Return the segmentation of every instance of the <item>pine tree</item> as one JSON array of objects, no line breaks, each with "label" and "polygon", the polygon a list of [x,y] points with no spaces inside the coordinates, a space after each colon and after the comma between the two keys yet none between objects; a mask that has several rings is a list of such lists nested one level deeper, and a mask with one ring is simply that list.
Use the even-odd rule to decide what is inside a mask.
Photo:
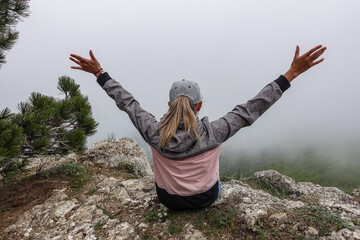
[{"label": "pine tree", "polygon": [[14,29],[17,23],[24,18],[29,16],[29,3],[28,5],[29,0],[0,0],[0,66],[5,63],[6,63],[5,58],[5,51],[10,50],[15,43],[19,36],[19,32]]},{"label": "pine tree", "polygon": [[10,160],[19,156],[21,152],[21,145],[23,144],[23,140],[22,129],[16,125],[11,122],[12,115],[9,108],[7,108],[0,112],[0,172],[4,171],[10,168],[13,168],[14,161]]},{"label": "pine tree", "polygon": [[92,116],[91,106],[87,97],[82,95],[80,91],[80,86],[72,79],[66,76],[59,77],[57,89],[64,95],[64,99],[56,99],[53,97],[33,92],[27,101],[18,103],[18,114],[11,113],[9,107],[0,112],[0,175],[6,176],[6,178],[13,178],[26,163],[26,158],[32,156],[38,155],[59,154],[65,154],[71,151],[78,152],[82,152],[85,148],[86,138],[96,132],[97,123]]},{"label": "pine tree", "polygon": [[38,93],[32,93],[27,102],[21,102],[18,106],[19,113],[15,114],[13,118],[13,123],[22,128],[24,136],[24,142],[22,146],[22,154],[30,156],[41,154],[64,154],[70,151],[80,152],[85,149],[86,137],[95,133],[98,124],[92,116],[91,106],[87,97],[82,95],[79,88],[79,85],[74,82],[74,80],[66,76],[59,77],[57,89],[64,95],[65,99],[58,99]]}]

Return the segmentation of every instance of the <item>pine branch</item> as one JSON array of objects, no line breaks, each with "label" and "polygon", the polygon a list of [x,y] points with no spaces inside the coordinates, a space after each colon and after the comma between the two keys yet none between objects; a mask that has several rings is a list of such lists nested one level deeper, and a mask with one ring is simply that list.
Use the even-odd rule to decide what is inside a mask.
[{"label": "pine branch", "polygon": [[10,109],[8,108],[3,109],[5,110],[0,111],[0,120],[3,119],[7,119],[12,115]]},{"label": "pine branch", "polygon": [[70,142],[68,141],[54,141],[54,144],[59,144],[59,143],[65,146],[66,148],[70,148],[71,147],[67,144],[65,144]]},{"label": "pine branch", "polygon": [[76,121],[73,121],[68,124],[69,125],[64,126],[54,127],[49,130],[51,131],[58,130],[59,129],[63,129],[67,128],[71,126],[75,126]]},{"label": "pine branch", "polygon": [[30,12],[29,11],[29,0],[1,0],[0,3],[0,66],[5,63],[6,63],[4,51],[10,50],[13,46],[18,38],[19,34],[15,29],[16,24],[24,18],[29,16]]}]

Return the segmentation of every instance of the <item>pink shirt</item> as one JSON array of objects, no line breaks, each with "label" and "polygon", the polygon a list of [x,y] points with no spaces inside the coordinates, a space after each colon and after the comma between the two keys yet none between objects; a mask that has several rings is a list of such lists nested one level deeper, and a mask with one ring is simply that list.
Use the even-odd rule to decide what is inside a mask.
[{"label": "pink shirt", "polygon": [[152,152],[155,178],[158,187],[165,189],[170,194],[182,196],[189,196],[205,192],[211,188],[219,180],[219,158],[221,147],[221,145],[202,154],[189,158],[181,160],[172,160],[161,155],[155,148],[151,147]]}]

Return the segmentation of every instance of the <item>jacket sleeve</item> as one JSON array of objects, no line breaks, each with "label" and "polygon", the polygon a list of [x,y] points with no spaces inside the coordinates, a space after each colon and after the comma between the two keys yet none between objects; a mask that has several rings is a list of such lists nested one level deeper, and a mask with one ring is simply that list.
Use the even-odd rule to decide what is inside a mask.
[{"label": "jacket sleeve", "polygon": [[105,72],[98,77],[97,82],[115,102],[119,109],[126,112],[132,122],[143,138],[147,143],[151,144],[152,138],[157,131],[158,126],[159,128],[159,123],[152,114],[142,109],[138,101],[136,101],[132,94],[123,88],[120,83],[111,78],[108,73]]},{"label": "jacket sleeve", "polygon": [[290,86],[290,84],[286,78],[282,74],[279,78],[265,86],[255,97],[243,104],[235,106],[233,110],[217,120],[210,122],[210,125],[213,130],[215,139],[218,144],[220,144],[228,139],[241,129],[243,127],[250,126],[269,108],[282,96],[283,92],[287,90]]}]

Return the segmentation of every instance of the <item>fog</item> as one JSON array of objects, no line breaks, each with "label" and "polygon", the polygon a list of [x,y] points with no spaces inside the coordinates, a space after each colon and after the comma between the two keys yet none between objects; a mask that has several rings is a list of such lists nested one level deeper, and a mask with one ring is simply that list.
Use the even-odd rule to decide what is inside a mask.
[{"label": "fog", "polygon": [[348,155],[355,156],[359,153],[360,131],[359,89],[360,17],[358,13],[360,2],[355,0],[347,1],[291,1],[287,0],[261,1],[240,1],[186,0],[162,1],[128,0],[124,1],[62,0],[30,0],[31,15],[17,26],[20,33],[20,40],[7,54],[7,62],[0,70],[0,110],[9,107],[15,112],[18,102],[26,100],[32,91],[61,98],[56,88],[58,76],[69,75],[80,85],[82,93],[88,96],[93,109],[94,118],[100,123],[96,134],[88,139],[88,144],[105,139],[111,134],[117,137],[130,136],[138,140],[142,146],[147,147],[125,113],[121,112],[98,85],[93,75],[70,69],[71,63],[68,58],[71,52],[87,57],[91,48],[104,69],[134,95],[143,107],[159,119],[167,111],[168,91],[173,82],[184,78],[198,82],[205,100],[199,117],[208,116],[212,121],[231,111],[234,106],[245,102],[251,98],[267,84],[286,72],[292,61],[296,45],[300,45],[301,54],[320,43],[328,48],[324,55],[325,61],[294,80],[290,89],[284,93],[281,99],[250,127],[241,130],[223,145],[224,151],[234,151],[256,154],[263,151],[297,151],[308,148],[316,149],[340,159]]}]

